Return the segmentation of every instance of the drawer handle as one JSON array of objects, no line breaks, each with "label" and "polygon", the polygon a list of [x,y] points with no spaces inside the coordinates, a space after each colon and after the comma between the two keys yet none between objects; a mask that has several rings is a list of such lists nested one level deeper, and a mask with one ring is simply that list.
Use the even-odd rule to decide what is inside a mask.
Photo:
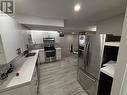
[{"label": "drawer handle", "polygon": [[85,76],[92,80],[92,81],[96,82],[96,80],[95,80],[89,76],[85,74]]}]

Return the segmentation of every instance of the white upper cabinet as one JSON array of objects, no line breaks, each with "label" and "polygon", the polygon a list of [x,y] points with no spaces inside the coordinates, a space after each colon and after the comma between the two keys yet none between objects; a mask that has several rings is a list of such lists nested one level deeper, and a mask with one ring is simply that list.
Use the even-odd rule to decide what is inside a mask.
[{"label": "white upper cabinet", "polygon": [[31,33],[32,40],[33,44],[38,44],[43,43],[43,38],[45,38],[50,37],[55,38],[55,42],[58,43],[60,38],[59,37],[59,33],[56,31],[42,31],[32,30]]}]

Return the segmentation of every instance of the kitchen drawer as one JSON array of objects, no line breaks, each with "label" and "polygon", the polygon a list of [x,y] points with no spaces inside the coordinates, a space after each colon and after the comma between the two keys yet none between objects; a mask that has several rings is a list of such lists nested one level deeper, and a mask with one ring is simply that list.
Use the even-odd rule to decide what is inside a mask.
[{"label": "kitchen drawer", "polygon": [[61,54],[56,54],[56,56],[61,56]]},{"label": "kitchen drawer", "polygon": [[97,93],[98,84],[98,80],[95,79],[86,74],[81,70],[79,70],[78,73],[78,80],[82,87],[86,90],[89,95],[96,95]]},{"label": "kitchen drawer", "polygon": [[61,49],[56,49],[56,53],[61,53]]}]

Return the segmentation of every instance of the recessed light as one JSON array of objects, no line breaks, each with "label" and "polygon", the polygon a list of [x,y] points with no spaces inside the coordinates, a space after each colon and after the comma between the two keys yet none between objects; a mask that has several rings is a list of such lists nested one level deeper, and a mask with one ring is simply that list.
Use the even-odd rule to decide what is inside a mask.
[{"label": "recessed light", "polygon": [[80,4],[76,4],[74,7],[74,11],[78,12],[79,10],[80,12],[81,6]]},{"label": "recessed light", "polygon": [[75,33],[76,32],[72,32],[73,36]]}]

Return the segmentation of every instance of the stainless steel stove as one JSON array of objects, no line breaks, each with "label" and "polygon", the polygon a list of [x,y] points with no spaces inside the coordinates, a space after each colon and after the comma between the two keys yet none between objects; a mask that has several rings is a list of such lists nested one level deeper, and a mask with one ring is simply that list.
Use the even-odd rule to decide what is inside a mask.
[{"label": "stainless steel stove", "polygon": [[55,38],[44,38],[43,40],[44,44],[45,58],[45,62],[51,62],[56,61],[56,55],[55,42]]}]

